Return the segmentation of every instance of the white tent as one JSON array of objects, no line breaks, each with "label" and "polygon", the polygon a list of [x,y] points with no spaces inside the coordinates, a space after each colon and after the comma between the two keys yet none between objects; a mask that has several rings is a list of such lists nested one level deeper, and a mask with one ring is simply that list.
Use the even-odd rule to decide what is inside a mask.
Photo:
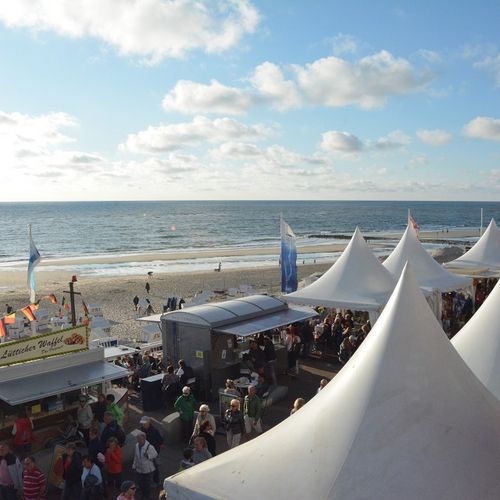
[{"label": "white tent", "polygon": [[441,293],[453,290],[457,290],[466,288],[472,285],[471,279],[463,276],[458,276],[452,273],[439,264],[425,249],[419,240],[413,227],[409,223],[400,241],[388,258],[383,262],[383,266],[393,275],[395,279],[399,278],[406,262],[409,262],[416,277],[418,283],[425,293],[430,294],[427,299],[436,317],[440,320],[442,313],[442,306]]},{"label": "white tent", "polygon": [[495,276],[500,276],[500,230],[497,226],[493,218],[485,232],[472,248],[459,258],[445,264],[446,267],[454,272],[486,277]]},{"label": "white tent", "polygon": [[497,499],[500,486],[498,467],[500,460],[500,405],[472,373],[449,342],[429,308],[411,272],[406,268],[391,298],[368,337],[332,382],[299,411],[263,435],[238,447],[166,479],[164,485],[170,500],[219,498],[224,499],[287,498],[416,500],[425,498],[463,500],[472,498]]},{"label": "white tent", "polygon": [[362,310],[372,312],[379,312],[387,302],[395,284],[395,280],[374,255],[366,243],[359,229],[357,227],[350,242],[340,257],[324,275],[309,285],[295,292],[285,295],[282,299],[292,303],[310,305],[320,305],[328,307],[350,308],[356,310]]},{"label": "white tent", "polygon": [[500,286],[497,284],[481,307],[452,340],[452,343],[467,364],[483,384],[500,400]]},{"label": "white tent", "polygon": [[417,237],[416,233],[412,226],[409,224],[400,241],[388,258],[383,262],[383,266],[393,275],[395,279],[399,279],[406,262],[409,262],[420,287],[429,290],[438,290],[442,292],[461,289],[471,285],[471,279],[462,276],[458,276],[450,272],[438,263],[425,249]]}]

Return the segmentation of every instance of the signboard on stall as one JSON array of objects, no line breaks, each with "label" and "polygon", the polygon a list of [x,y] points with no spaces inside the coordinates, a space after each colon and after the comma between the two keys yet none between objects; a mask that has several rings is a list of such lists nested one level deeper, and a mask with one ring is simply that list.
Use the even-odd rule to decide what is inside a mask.
[{"label": "signboard on stall", "polygon": [[4,366],[22,362],[31,361],[48,357],[87,350],[89,341],[88,326],[82,325],[63,330],[26,338],[11,342],[0,344],[0,366]]}]

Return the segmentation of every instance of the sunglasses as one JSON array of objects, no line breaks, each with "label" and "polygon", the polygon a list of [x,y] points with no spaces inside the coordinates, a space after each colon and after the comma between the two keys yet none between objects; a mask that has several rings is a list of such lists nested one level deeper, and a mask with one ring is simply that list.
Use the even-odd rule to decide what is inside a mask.
[{"label": "sunglasses", "polygon": [[138,488],[136,486],[132,486],[128,489],[136,490]]}]

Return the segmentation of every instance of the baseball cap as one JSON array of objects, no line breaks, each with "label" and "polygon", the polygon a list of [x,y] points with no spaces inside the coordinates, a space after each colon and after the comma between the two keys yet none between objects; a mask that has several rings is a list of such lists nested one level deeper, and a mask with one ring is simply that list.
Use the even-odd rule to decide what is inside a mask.
[{"label": "baseball cap", "polygon": [[182,393],[185,394],[190,394],[190,388],[188,386],[184,386],[182,390]]},{"label": "baseball cap", "polygon": [[140,420],[140,424],[144,424],[150,422],[151,418],[147,416],[142,416]]}]

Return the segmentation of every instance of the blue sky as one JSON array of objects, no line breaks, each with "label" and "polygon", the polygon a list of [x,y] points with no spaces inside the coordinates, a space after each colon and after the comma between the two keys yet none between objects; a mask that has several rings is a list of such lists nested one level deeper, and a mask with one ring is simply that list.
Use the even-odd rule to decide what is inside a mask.
[{"label": "blue sky", "polygon": [[179,0],[19,0],[0,5],[0,173],[10,186],[2,191],[0,201],[178,199],[352,199],[497,200],[500,190],[500,5],[496,1],[442,2],[234,1],[191,2]]}]

